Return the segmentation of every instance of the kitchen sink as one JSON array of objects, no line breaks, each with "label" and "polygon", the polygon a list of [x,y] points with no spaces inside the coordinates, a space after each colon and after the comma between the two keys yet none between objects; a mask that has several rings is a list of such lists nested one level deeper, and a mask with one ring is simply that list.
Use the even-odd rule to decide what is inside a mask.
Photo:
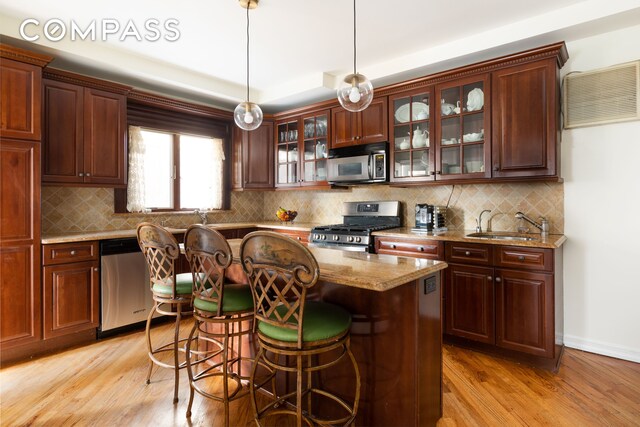
[{"label": "kitchen sink", "polygon": [[500,233],[482,232],[480,233],[471,233],[466,235],[466,237],[484,239],[508,240],[517,241],[530,241],[535,240],[535,237],[525,236],[518,234]]}]

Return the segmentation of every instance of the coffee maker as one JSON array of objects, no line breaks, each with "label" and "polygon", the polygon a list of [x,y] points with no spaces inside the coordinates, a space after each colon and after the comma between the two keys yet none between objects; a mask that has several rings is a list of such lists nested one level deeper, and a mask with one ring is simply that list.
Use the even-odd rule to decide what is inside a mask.
[{"label": "coffee maker", "polygon": [[445,225],[446,215],[446,207],[426,204],[416,204],[415,209],[415,227],[411,231],[446,231],[447,229]]}]

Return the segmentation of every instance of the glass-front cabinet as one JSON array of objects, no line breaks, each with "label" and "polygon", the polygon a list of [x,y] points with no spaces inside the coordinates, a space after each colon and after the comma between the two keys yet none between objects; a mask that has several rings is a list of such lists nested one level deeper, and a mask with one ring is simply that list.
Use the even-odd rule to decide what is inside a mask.
[{"label": "glass-front cabinet", "polygon": [[438,106],[436,110],[436,135],[437,147],[435,159],[436,165],[435,172],[437,180],[465,179],[490,177],[490,118],[488,113],[490,109],[490,101],[489,74],[485,74],[436,86],[435,96]]},{"label": "glass-front cabinet", "polygon": [[327,160],[329,148],[329,110],[321,111],[276,122],[276,133],[277,146],[276,153],[276,187],[292,187],[326,185],[327,175]]},{"label": "glass-front cabinet", "polygon": [[426,87],[421,89],[394,95],[389,98],[390,112],[390,121],[393,125],[390,134],[391,170],[391,182],[434,180],[434,162],[435,158],[433,140],[430,136],[433,134],[433,87]]}]

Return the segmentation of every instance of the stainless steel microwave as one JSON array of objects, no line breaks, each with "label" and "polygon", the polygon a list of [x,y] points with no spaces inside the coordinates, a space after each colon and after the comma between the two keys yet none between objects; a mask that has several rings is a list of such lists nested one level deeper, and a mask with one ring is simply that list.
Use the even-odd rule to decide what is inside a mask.
[{"label": "stainless steel microwave", "polygon": [[329,183],[336,184],[353,184],[387,182],[389,176],[388,147],[386,142],[378,143],[331,149],[327,161],[327,179]]}]

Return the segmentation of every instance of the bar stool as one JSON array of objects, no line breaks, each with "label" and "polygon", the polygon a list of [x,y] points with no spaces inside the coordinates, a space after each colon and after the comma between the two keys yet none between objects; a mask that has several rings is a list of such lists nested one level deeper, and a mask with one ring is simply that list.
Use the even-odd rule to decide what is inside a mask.
[{"label": "bar stool", "polygon": [[[252,402],[256,423],[261,426],[260,420],[268,416],[279,414],[295,415],[298,427],[304,422],[309,425],[316,423],[324,425],[349,425],[355,419],[360,395],[360,377],[358,367],[350,348],[350,336],[351,316],[346,310],[336,305],[315,301],[306,301],[307,292],[318,280],[320,271],[316,260],[310,251],[300,243],[278,233],[263,231],[256,231],[245,236],[240,247],[240,256],[243,268],[249,279],[254,298],[257,333],[260,348],[256,361],[264,364],[274,370],[296,373],[296,390],[280,396],[274,394],[274,400],[261,408],[257,407],[255,376],[258,363],[254,364],[250,384]],[[355,397],[352,404],[333,393],[314,386],[313,375],[338,363],[345,355],[351,360],[355,374]],[[320,419],[312,410],[313,397],[328,398],[347,415],[334,419]],[[288,399],[295,397],[295,409],[289,409],[291,403]],[[296,361],[291,366],[289,360]]]},{"label": "bar stool", "polygon": [[[180,253],[178,244],[174,236],[164,228],[147,222],[138,224],[137,231],[138,243],[147,262],[150,278],[150,287],[155,303],[147,319],[145,334],[150,362],[146,383],[149,384],[154,364],[166,368],[174,369],[174,404],[178,402],[179,370],[186,367],[186,362],[179,363],[179,352],[185,352],[184,348],[179,348],[180,343],[187,340],[179,338],[181,318],[183,314],[191,314],[191,311],[183,311],[183,306],[191,304],[193,282],[191,273],[175,274],[175,262]],[[151,337],[151,319],[156,312],[168,316],[175,317],[174,339],[169,342],[153,347]],[[166,352],[173,352],[173,363],[167,363],[158,359],[158,355]]]},{"label": "bar stool", "polygon": [[[253,306],[253,298],[249,285],[225,284],[225,272],[232,262],[232,252],[225,238],[218,232],[200,224],[189,226],[185,235],[185,252],[191,268],[194,286],[193,290],[194,324],[189,336],[186,349],[187,370],[190,384],[190,396],[186,416],[190,418],[194,392],[214,400],[223,402],[225,414],[225,426],[229,427],[229,402],[248,394],[248,388],[242,386],[242,380],[249,381],[249,375],[242,376],[242,361],[254,362],[252,358],[242,357],[243,338],[249,340],[252,334]],[[219,396],[205,390],[204,386],[209,384],[206,379],[221,375],[223,383],[223,395]],[[233,391],[229,392],[229,378],[236,383]]]}]

